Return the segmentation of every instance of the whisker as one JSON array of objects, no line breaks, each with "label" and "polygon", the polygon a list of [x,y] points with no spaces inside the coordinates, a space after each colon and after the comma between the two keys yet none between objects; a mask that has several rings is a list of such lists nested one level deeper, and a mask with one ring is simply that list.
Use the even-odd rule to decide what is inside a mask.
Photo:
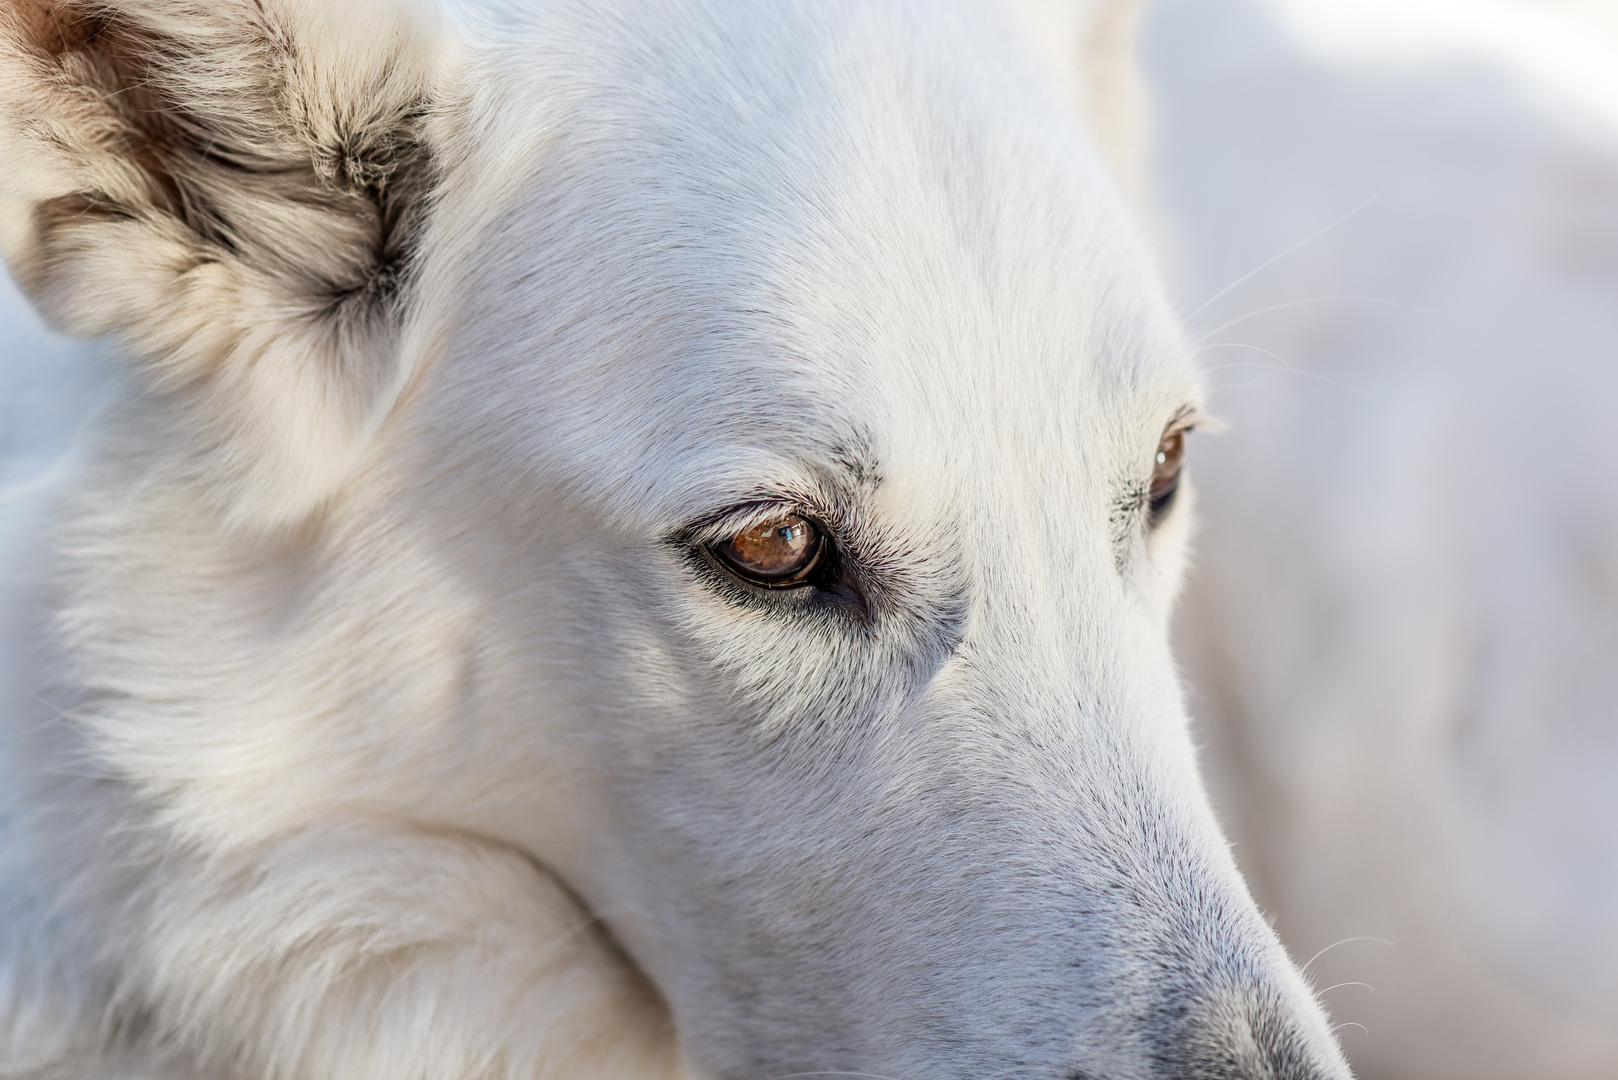
[{"label": "whisker", "polygon": [[1352,295],[1333,295],[1327,296],[1306,297],[1269,305],[1256,309],[1213,328],[1198,338],[1199,343],[1239,324],[1264,315],[1305,305],[1330,302],[1361,302],[1408,308],[1409,304],[1387,297]]},{"label": "whisker", "polygon": [[1378,937],[1365,935],[1358,935],[1344,938],[1325,947],[1315,954],[1302,966],[1301,971],[1306,974],[1311,965],[1327,952],[1342,945],[1357,942],[1373,942],[1392,947],[1394,943],[1386,939]]},{"label": "whisker", "polygon": [[1366,988],[1369,991],[1374,993],[1374,989],[1370,984],[1359,981],[1345,981],[1330,986],[1316,992],[1317,997],[1336,989],[1349,986],[1358,986]]},{"label": "whisker", "polygon": [[1274,256],[1235,280],[1211,296],[1184,318],[1188,322],[1218,300],[1256,275],[1356,216],[1384,194],[1380,189],[1350,211]]},{"label": "whisker", "polygon": [[1364,1025],[1357,1022],[1345,1021],[1333,1026],[1330,1031],[1334,1034],[1339,1030],[1345,1027],[1352,1026],[1357,1027],[1367,1034],[1369,1034],[1368,1028]]},{"label": "whisker", "polygon": [[1236,369],[1278,370],[1312,379],[1339,388],[1375,399],[1380,397],[1375,393],[1305,369],[1294,367],[1278,354],[1270,350],[1246,343],[1229,342],[1203,345],[1198,350],[1208,350],[1220,348],[1240,348],[1252,350],[1274,358],[1278,364],[1272,365],[1252,363],[1218,365],[1203,369],[1210,372]]}]

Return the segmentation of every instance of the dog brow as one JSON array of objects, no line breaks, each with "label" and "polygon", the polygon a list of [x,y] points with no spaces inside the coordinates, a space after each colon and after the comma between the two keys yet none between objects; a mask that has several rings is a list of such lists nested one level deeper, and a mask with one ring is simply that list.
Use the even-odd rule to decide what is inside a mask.
[{"label": "dog brow", "polygon": [[832,446],[829,457],[838,472],[858,490],[868,493],[881,486],[884,481],[875,449],[875,441],[869,430],[858,430],[846,441]]}]

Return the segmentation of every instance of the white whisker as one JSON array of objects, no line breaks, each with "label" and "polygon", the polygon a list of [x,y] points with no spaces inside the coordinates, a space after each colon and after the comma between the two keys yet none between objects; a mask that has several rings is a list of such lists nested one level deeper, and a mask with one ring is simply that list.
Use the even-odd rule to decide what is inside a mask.
[{"label": "white whisker", "polygon": [[1222,297],[1271,266],[1323,236],[1360,213],[1384,193],[1379,190],[1350,211],[1274,256],[1235,280],[1211,296],[1186,316],[1188,322]]},{"label": "white whisker", "polygon": [[1336,989],[1349,986],[1358,986],[1363,987],[1369,991],[1374,993],[1374,989],[1370,984],[1360,981],[1344,981],[1325,988],[1317,992],[1317,997]]},{"label": "white whisker", "polygon": [[1373,942],[1392,947],[1394,943],[1386,939],[1378,937],[1365,935],[1358,935],[1341,939],[1321,949],[1315,954],[1301,967],[1301,971],[1306,974],[1313,963],[1326,953],[1342,945],[1357,942]]},{"label": "white whisker", "polygon": [[1216,372],[1235,369],[1280,370],[1375,399],[1380,397],[1371,391],[1345,383],[1320,374],[1293,366],[1277,353],[1259,346],[1238,342],[1208,344],[1199,347],[1200,351],[1222,348],[1240,348],[1252,350],[1271,357],[1278,362],[1273,365],[1250,363],[1229,364],[1209,366],[1204,369],[1209,372]]},{"label": "white whisker", "polygon": [[1340,301],[1345,302],[1362,302],[1409,308],[1408,304],[1386,297],[1355,295],[1330,295],[1327,296],[1306,297],[1264,306],[1232,319],[1208,331],[1198,339],[1198,344],[1239,324],[1264,315],[1305,305]]}]

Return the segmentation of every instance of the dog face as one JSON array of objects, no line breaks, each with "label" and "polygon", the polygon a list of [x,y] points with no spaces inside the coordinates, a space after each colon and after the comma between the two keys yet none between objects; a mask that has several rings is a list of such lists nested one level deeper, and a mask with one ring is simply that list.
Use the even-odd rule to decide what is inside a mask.
[{"label": "dog face", "polygon": [[[1028,73],[1011,25],[980,12],[852,7],[741,18],[736,40],[671,48],[667,67],[648,71],[635,40],[692,40],[690,25],[575,26],[560,36],[590,43],[591,64],[546,59],[543,33],[510,48],[488,97],[540,105],[499,122],[553,133],[500,212],[444,202],[467,268],[435,338],[445,343],[409,442],[425,447],[464,498],[421,519],[492,522],[529,491],[545,491],[517,521],[470,530],[503,655],[547,654],[513,669],[498,695],[544,747],[572,746],[564,805],[533,804],[476,825],[543,854],[589,900],[663,989],[700,1061],[737,1078],[839,1068],[898,1076],[993,1071],[1091,1077],[1222,1075],[1210,1061],[1277,1061],[1278,1076],[1327,1076],[1340,1067],[1299,986],[1238,884],[1199,791],[1163,624],[1182,558],[1188,503],[1168,460],[1195,416],[1199,387],[1121,208],[1056,83]],[[491,132],[471,140],[478,154],[508,142]],[[577,812],[579,785],[595,793],[596,810]]]},{"label": "dog face", "polygon": [[[1190,511],[1177,463],[1199,402],[1198,381],[1061,72],[1041,67],[1026,23],[986,5],[830,3],[460,10],[452,58],[370,64],[370,130],[341,102],[330,130],[408,131],[368,142],[383,163],[352,153],[304,171],[348,178],[371,238],[347,285],[296,320],[323,364],[298,359],[295,394],[324,404],[295,419],[257,360],[166,397],[184,482],[214,493],[224,531],[278,552],[318,533],[320,590],[301,615],[395,694],[289,736],[302,796],[273,800],[242,780],[198,818],[287,822],[283,814],[377,813],[500,840],[556,871],[666,997],[693,1062],[736,1080],[833,1069],[895,1076],[1008,1074],[1088,1080],[1346,1076],[1322,1019],[1238,880],[1201,794],[1165,633]],[[131,326],[149,354],[191,355],[148,316],[84,296],[83,280],[116,270],[72,237],[125,225],[121,212],[82,197],[14,250],[36,294],[67,324]],[[303,282],[307,264],[251,230],[264,207],[227,193],[209,225],[241,265],[190,264],[182,273]],[[349,236],[305,239],[340,284]],[[199,166],[169,177],[180,192],[233,190]],[[347,214],[335,198],[292,200],[298,213]],[[250,311],[245,337],[286,334]],[[382,623],[411,627],[410,653]]]}]

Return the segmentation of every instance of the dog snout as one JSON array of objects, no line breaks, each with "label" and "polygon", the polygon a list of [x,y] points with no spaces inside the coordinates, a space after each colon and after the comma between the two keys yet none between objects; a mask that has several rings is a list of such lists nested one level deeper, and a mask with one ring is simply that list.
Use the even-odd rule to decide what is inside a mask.
[{"label": "dog snout", "polygon": [[1316,1019],[1288,1006],[1278,988],[1260,983],[1199,995],[1185,1004],[1179,1036],[1166,1049],[1153,1076],[1161,1080],[1349,1080],[1349,1072],[1326,1032],[1301,1022],[1301,1018]]}]

